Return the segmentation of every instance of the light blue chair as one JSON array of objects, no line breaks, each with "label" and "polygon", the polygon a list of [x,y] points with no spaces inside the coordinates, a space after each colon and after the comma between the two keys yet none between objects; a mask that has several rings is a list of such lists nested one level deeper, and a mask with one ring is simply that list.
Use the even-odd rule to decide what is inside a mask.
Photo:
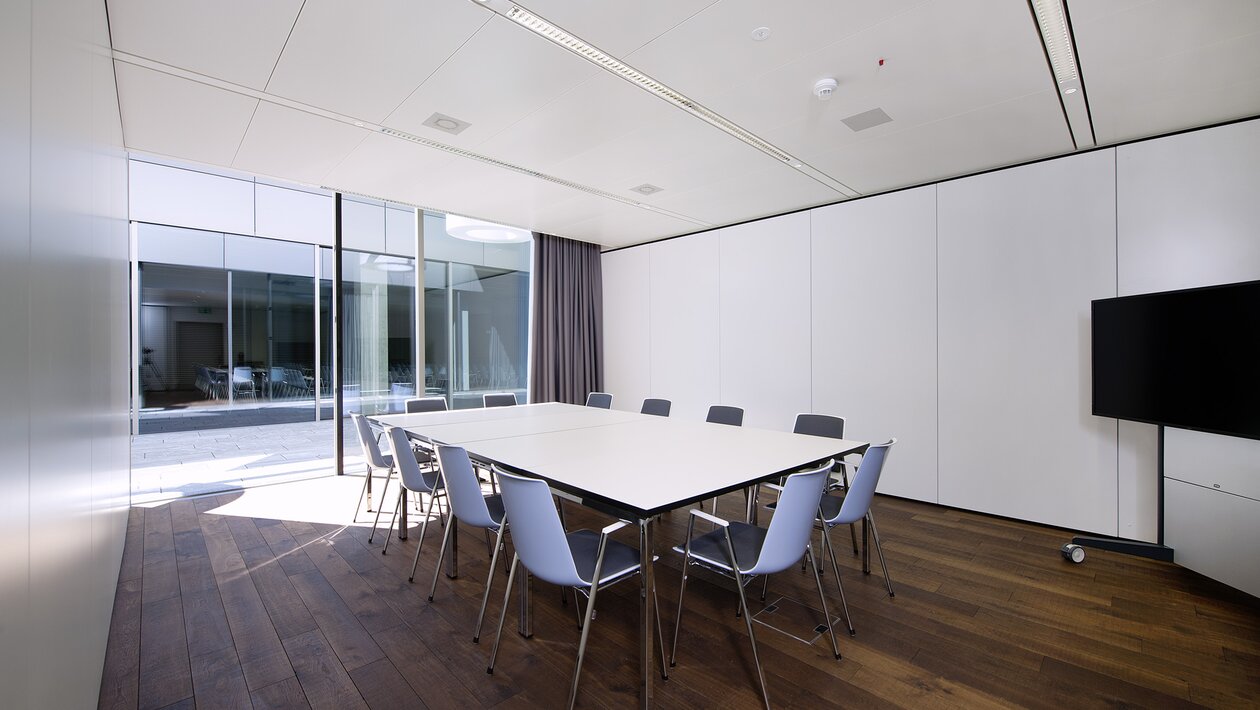
[{"label": "light blue chair", "polygon": [[[411,443],[405,430],[399,427],[386,427],[385,431],[399,475],[401,486],[397,503],[387,531],[386,542],[381,553],[386,554],[391,536],[388,531],[392,529],[400,509],[405,503],[408,492],[427,495],[428,503],[424,509],[420,535],[413,563],[413,574],[423,546],[428,523],[437,499],[446,495],[439,471],[432,469],[423,472],[412,451]],[[439,523],[446,527],[446,521],[440,506],[438,506]],[[379,522],[380,511],[378,507],[377,522]],[[374,523],[372,535],[376,530],[376,523]]]},{"label": "light blue chair", "polygon": [[[588,599],[567,706],[573,707],[598,590],[608,585],[631,577],[640,572],[640,552],[634,548],[614,540],[609,536],[631,523],[620,521],[606,527],[598,533],[588,530],[580,530],[566,534],[561,524],[549,487],[544,481],[513,475],[496,469],[505,507],[507,524],[511,526],[515,552],[509,575],[497,632],[487,671],[492,674],[515,576],[519,566],[524,563],[526,570],[546,582],[564,587],[571,587],[586,594]],[[655,586],[652,587],[653,605],[657,609],[656,626],[664,664],[664,649]],[[667,672],[662,664],[662,674],[667,677]]]},{"label": "light blue chair", "polygon": [[[442,563],[453,531],[459,523],[497,533],[496,542],[490,556],[490,565],[473,639],[474,643],[478,642],[493,579],[506,528],[504,521],[504,508],[501,495],[484,493],[466,450],[458,446],[438,445],[436,449],[436,457],[454,519],[447,525],[436,564],[428,600],[433,601]],[[409,582],[414,579],[416,566],[414,562]]]},{"label": "light blue chair", "polygon": [[[670,665],[675,666],[683,604],[690,565],[699,565],[734,579],[751,644],[761,693],[766,707],[771,707],[759,658],[751,614],[746,601],[745,584],[757,575],[767,576],[795,566],[804,555],[809,558],[836,659],[841,657],[819,576],[815,564],[810,540],[820,498],[833,462],[829,460],[821,466],[788,476],[783,487],[770,484],[766,487],[780,491],[777,508],[767,528],[736,522],[730,522],[696,509],[690,510],[685,544],[672,549],[685,555]],[[692,538],[695,519],[702,518],[718,526],[714,531]]]},{"label": "light blue chair", "polygon": [[[845,614],[845,619],[849,618],[844,593],[834,552],[834,547],[829,538],[830,529],[839,525],[850,525],[865,520],[871,531],[890,597],[895,596],[877,531],[870,508],[882,470],[891,448],[897,442],[894,438],[883,444],[869,446],[853,478],[851,486],[838,493],[826,493],[820,500],[818,519],[822,524],[822,542],[829,554]],[[869,573],[868,560],[864,559],[864,572]],[[849,623],[850,634],[855,632]],[[868,558],[869,552],[863,551]]]},{"label": "light blue chair", "polygon": [[515,393],[511,392],[505,393],[491,393],[483,394],[483,407],[486,408],[508,406],[516,406],[518,403]]},{"label": "light blue chair", "polygon": [[[386,490],[393,476],[393,458],[381,452],[376,438],[367,419],[360,413],[351,413],[351,418],[364,455],[366,467],[366,475],[356,507],[352,521],[357,522],[358,513],[367,497],[367,511],[372,513],[372,503],[368,495],[368,489],[373,472],[379,470],[387,470],[385,485]],[[378,505],[377,523],[379,521],[379,512],[380,506]],[[384,500],[384,489],[380,497]]]},{"label": "light blue chair", "polygon": [[612,394],[601,392],[589,392],[586,402],[586,406],[606,409],[610,409],[613,398]]}]

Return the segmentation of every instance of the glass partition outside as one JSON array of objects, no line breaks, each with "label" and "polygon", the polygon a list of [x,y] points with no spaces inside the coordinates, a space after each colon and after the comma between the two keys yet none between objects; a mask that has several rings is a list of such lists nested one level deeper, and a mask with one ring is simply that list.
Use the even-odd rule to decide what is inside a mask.
[{"label": "glass partition outside", "polygon": [[344,330],[343,351],[344,405],[349,412],[360,412],[368,415],[402,411],[405,399],[416,396],[415,327],[415,259],[362,252],[344,251],[342,272],[344,313],[341,320]]}]

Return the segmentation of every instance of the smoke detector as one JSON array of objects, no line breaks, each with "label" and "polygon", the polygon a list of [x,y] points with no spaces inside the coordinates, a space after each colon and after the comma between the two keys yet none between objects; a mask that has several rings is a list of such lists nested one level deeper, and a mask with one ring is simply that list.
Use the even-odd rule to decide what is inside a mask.
[{"label": "smoke detector", "polygon": [[813,91],[814,95],[821,101],[826,101],[830,99],[838,84],[837,80],[833,78],[822,78],[814,86]]}]

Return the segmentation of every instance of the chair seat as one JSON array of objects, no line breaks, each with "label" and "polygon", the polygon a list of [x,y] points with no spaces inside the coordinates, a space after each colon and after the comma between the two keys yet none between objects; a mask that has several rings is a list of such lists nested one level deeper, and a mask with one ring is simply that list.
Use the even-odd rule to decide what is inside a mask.
[{"label": "chair seat", "polygon": [[[576,570],[580,578],[589,584],[592,580],[597,559],[600,536],[599,532],[583,529],[566,534]],[[640,554],[638,549],[612,539],[608,539],[600,582],[603,585],[638,570],[640,563]]]},{"label": "chair seat", "polygon": [[845,496],[845,492],[841,490],[836,492],[826,494],[821,498],[820,503],[821,512],[825,520],[834,520],[838,515],[842,506]]},{"label": "chair seat", "polygon": [[[735,521],[728,524],[737,563],[741,570],[751,569],[757,562],[766,537],[767,529]],[[724,570],[731,570],[727,555],[724,529],[719,528],[706,534],[692,539],[691,544],[691,556],[695,559],[711,566]],[[679,553],[685,553],[685,546],[679,545],[672,548]]]},{"label": "chair seat", "polygon": [[484,496],[486,506],[491,518],[496,524],[501,525],[505,516],[503,503],[501,495],[497,494]]}]

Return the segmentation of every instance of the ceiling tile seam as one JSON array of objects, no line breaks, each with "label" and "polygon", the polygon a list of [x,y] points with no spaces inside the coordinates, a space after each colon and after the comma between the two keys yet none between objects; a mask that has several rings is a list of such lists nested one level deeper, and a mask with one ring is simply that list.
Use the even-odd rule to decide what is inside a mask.
[{"label": "ceiling tile seam", "polygon": [[295,16],[285,40],[274,62],[267,80],[264,84],[263,90],[267,91],[285,51],[290,40],[295,30],[305,6],[307,0],[303,0]]},{"label": "ceiling tile seam", "polygon": [[240,150],[243,145],[251,127],[261,101],[255,98],[255,104],[251,112],[251,116],[238,142],[229,166],[234,166],[239,155]]},{"label": "ceiling tile seam", "polygon": [[395,106],[388,112],[382,121],[382,123],[389,121],[399,109],[409,101],[416,92],[420,90],[423,86],[470,42],[474,38],[487,26],[492,18],[488,18],[473,32],[436,67],[427,75]]},{"label": "ceiling tile seam", "polygon": [[[818,169],[736,123],[642,71],[631,66],[623,60],[608,53],[520,5],[511,1],[494,2],[492,7],[483,0],[469,0],[491,12],[507,19],[515,25],[557,45],[636,87],[715,128],[751,146],[780,163],[802,172],[806,167],[850,190],[847,186]],[[548,39],[538,30],[532,29],[525,24],[528,20],[516,19],[511,16],[517,10],[555,29],[616,61],[670,93],[682,99],[681,103],[671,101],[641,84],[626,77],[592,58],[561,42]],[[815,177],[821,184],[835,190],[836,188]],[[507,7],[502,13],[496,7],[501,5]],[[853,190],[853,197],[861,194]]]},{"label": "ceiling tile seam", "polygon": [[708,222],[643,203],[579,183],[513,164],[461,148],[423,138],[375,124],[359,121],[351,117],[271,94],[145,58],[114,50],[114,59],[137,66],[252,98],[360,128],[365,131],[364,141],[372,132],[387,135],[416,143],[458,157],[480,162],[565,186],[580,191],[705,227],[713,227]]}]

